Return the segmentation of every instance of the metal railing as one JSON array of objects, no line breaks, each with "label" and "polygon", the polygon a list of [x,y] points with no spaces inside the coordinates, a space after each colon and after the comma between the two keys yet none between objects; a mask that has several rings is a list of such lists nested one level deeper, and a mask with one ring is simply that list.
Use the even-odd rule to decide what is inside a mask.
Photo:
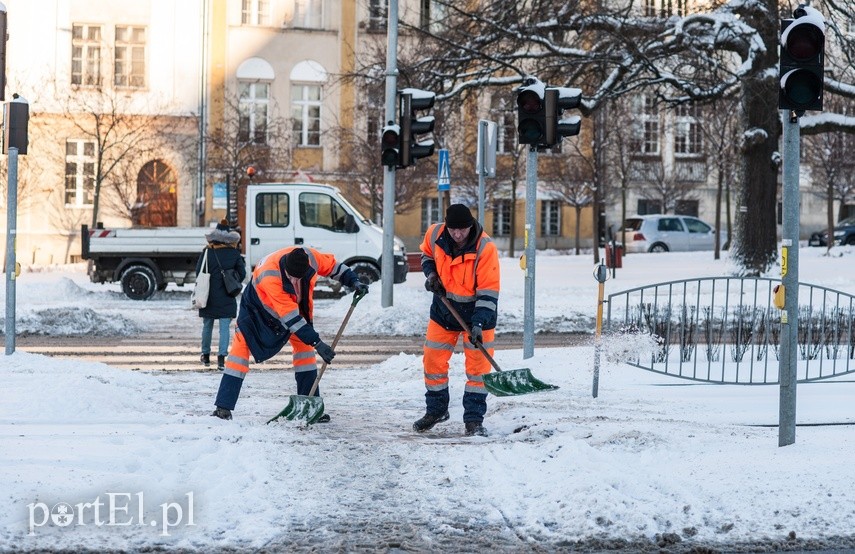
[{"label": "metal railing", "polygon": [[[697,381],[736,384],[778,384],[781,311],[773,305],[774,290],[781,280],[762,278],[712,277],[665,282],[627,290],[608,295],[605,332],[611,335],[626,333],[644,333],[654,336],[657,345],[625,361],[631,365],[654,372]],[[799,382],[816,381],[855,372],[855,295],[801,282],[799,290],[797,373]]]}]

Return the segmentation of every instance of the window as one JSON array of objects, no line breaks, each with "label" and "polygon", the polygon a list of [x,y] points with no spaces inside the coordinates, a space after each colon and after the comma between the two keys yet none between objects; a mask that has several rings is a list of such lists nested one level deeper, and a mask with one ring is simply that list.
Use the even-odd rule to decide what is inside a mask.
[{"label": "window", "polygon": [[65,205],[80,207],[89,206],[93,204],[95,184],[95,141],[85,140],[67,140],[66,145],[65,178]]},{"label": "window", "polygon": [[320,146],[321,87],[317,85],[294,85],[291,87],[292,103],[293,132],[297,146]]},{"label": "window", "polygon": [[638,215],[658,214],[662,213],[662,206],[661,202],[657,200],[643,199],[638,199],[637,210]]},{"label": "window", "polygon": [[270,25],[270,4],[269,0],[242,0],[241,24],[246,25],[256,25],[263,26]]},{"label": "window", "polygon": [[439,204],[439,199],[435,197],[431,198],[425,198],[422,200],[421,221],[421,231],[424,235],[430,225],[441,222]]},{"label": "window", "polygon": [[299,200],[300,222],[304,227],[316,227],[326,229],[335,232],[346,232],[346,217],[348,213],[341,204],[329,195],[320,193],[300,193]]},{"label": "window", "polygon": [[516,112],[511,103],[504,95],[496,94],[491,98],[490,118],[497,123],[497,143],[496,147],[497,153],[507,153],[512,152],[515,146],[516,126],[515,116]]},{"label": "window", "polygon": [[269,101],[269,83],[257,83],[239,82],[239,127],[238,140],[244,143],[267,144],[267,140]]},{"label": "window", "polygon": [[707,234],[712,232],[712,228],[705,223],[697,219],[690,218],[686,218],[682,221],[684,221],[685,225],[690,233],[694,233]]},{"label": "window", "polygon": [[446,6],[440,3],[437,3],[432,0],[419,0],[420,5],[419,18],[419,25],[421,29],[431,32],[437,32],[440,28],[440,24],[445,18],[447,11]]},{"label": "window", "polygon": [[640,136],[636,137],[637,145],[636,149],[637,153],[649,155],[658,155],[660,151],[660,146],[659,115],[653,96],[645,95],[639,98],[640,105],[641,123]]},{"label": "window", "polygon": [[256,225],[262,227],[287,227],[290,223],[289,195],[286,193],[261,193],[256,196],[256,206],[255,210],[256,220]]},{"label": "window", "polygon": [[658,226],[658,231],[675,232],[683,232],[684,230],[683,226],[679,218],[668,217],[659,219]]},{"label": "window", "polygon": [[687,215],[695,217],[698,217],[699,213],[699,202],[696,200],[677,200],[675,207],[675,213],[681,215]]},{"label": "window", "polygon": [[322,0],[295,0],[295,7],[293,23],[293,27],[303,28],[318,29],[323,28],[323,7]]},{"label": "window", "polygon": [[493,208],[493,236],[509,236],[511,229],[511,200],[499,200],[494,203]]},{"label": "window", "polygon": [[541,202],[541,220],[540,231],[542,236],[560,236],[561,226],[561,202],[554,200],[545,200]]},{"label": "window", "polygon": [[676,107],[676,124],[674,148],[675,154],[690,155],[697,155],[702,153],[702,134],[699,115],[700,110],[697,104],[683,104]]},{"label": "window", "polygon": [[387,25],[388,15],[388,0],[369,0],[369,9],[368,30],[385,30]]},{"label": "window", "polygon": [[115,41],[115,67],[114,84],[118,87],[141,88],[146,86],[146,29],[143,27],[117,26],[115,30],[116,34]]},{"label": "window", "polygon": [[101,27],[93,25],[75,24],[72,27],[72,56],[71,81],[72,85],[93,86],[101,86]]}]

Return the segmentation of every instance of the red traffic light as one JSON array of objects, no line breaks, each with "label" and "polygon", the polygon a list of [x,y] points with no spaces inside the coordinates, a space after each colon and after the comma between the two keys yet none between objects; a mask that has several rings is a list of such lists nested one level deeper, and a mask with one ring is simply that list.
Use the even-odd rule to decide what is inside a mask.
[{"label": "red traffic light", "polygon": [[400,143],[400,134],[398,125],[388,125],[384,127],[381,137],[381,162],[383,166],[396,167],[400,165],[399,153]]},{"label": "red traffic light", "polygon": [[783,46],[794,60],[801,62],[813,59],[822,52],[824,44],[824,36],[820,29],[815,25],[811,23],[798,23],[788,27],[782,36],[781,41]]},{"label": "red traffic light", "polygon": [[533,90],[530,89],[524,90],[517,95],[517,102],[519,109],[526,113],[531,114],[539,112],[543,107],[543,100],[540,94]]}]

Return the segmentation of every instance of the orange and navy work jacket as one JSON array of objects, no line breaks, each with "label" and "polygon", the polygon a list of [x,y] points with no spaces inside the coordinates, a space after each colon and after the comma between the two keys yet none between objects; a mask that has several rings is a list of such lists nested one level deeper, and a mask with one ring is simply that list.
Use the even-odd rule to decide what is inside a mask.
[{"label": "orange and navy work jacket", "polygon": [[[458,248],[443,223],[435,224],[428,229],[420,248],[422,252],[422,269],[426,277],[436,272],[446,290],[446,296],[468,325],[480,324],[484,329],[495,329],[500,285],[500,274],[498,252],[494,242],[483,230],[482,226],[476,221],[463,248]],[[434,297],[430,311],[430,319],[450,330],[463,330],[439,298]]]},{"label": "orange and navy work jacket", "polygon": [[[252,274],[252,278],[243,293],[237,325],[256,361],[264,361],[278,353],[293,333],[304,343],[313,346],[321,339],[312,324],[313,304],[313,291],[319,275],[336,279],[344,285],[352,288],[359,279],[347,265],[337,262],[333,254],[325,254],[308,247],[293,246],[276,251],[263,258],[256,266]],[[307,253],[310,267],[301,281],[301,297],[298,303],[297,294],[285,270],[285,256],[296,248],[303,248]]]}]

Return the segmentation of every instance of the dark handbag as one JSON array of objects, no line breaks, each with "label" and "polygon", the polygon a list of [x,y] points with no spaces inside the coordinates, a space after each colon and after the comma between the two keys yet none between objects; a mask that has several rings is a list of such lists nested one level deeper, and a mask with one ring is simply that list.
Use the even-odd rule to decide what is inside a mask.
[{"label": "dark handbag", "polygon": [[223,269],[219,262],[218,257],[214,251],[214,255],[217,260],[217,264],[220,265],[220,270],[223,280],[225,290],[230,297],[236,297],[241,293],[243,286],[241,281],[238,276],[236,269]]},{"label": "dark handbag", "polygon": [[224,284],[227,294],[232,297],[237,297],[241,292],[243,287],[241,282],[238,277],[237,271],[233,269],[221,269]]}]

